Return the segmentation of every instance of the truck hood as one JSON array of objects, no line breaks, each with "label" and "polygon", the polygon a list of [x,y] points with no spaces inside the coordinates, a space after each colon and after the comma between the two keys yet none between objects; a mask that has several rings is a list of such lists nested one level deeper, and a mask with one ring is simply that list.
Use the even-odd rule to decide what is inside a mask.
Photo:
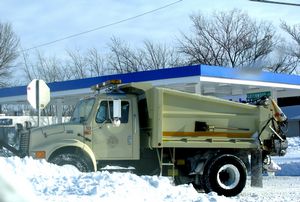
[{"label": "truck hood", "polygon": [[29,155],[34,156],[35,156],[35,151],[46,151],[47,159],[53,150],[54,151],[60,145],[66,143],[72,143],[85,140],[85,136],[83,136],[83,132],[85,126],[81,124],[67,123],[63,123],[65,124],[58,124],[52,125],[36,128],[31,129],[30,134],[29,140],[28,151]]},{"label": "truck hood", "polygon": [[49,146],[65,140],[82,140],[82,136],[84,127],[84,125],[80,124],[69,123],[65,123],[63,124],[58,124],[41,127],[31,129],[30,133],[29,144],[29,152],[36,150],[41,147],[45,148],[45,144]]},{"label": "truck hood", "polygon": [[40,134],[44,136],[45,138],[59,135],[59,136],[64,135],[73,135],[82,134],[84,125],[80,124],[68,123],[64,123],[62,124],[57,124],[46,126],[35,128],[34,127],[31,131],[31,134],[34,136]]}]

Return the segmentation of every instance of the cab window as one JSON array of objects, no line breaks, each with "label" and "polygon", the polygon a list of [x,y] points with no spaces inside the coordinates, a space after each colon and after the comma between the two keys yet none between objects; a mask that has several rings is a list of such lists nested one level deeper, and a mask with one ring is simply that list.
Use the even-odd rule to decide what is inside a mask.
[{"label": "cab window", "polygon": [[[99,123],[111,123],[111,121],[113,118],[113,101],[101,101],[101,102],[96,115],[96,122]],[[121,120],[120,118],[121,123],[128,123],[129,113],[129,102],[127,101],[122,101],[121,104]]]}]

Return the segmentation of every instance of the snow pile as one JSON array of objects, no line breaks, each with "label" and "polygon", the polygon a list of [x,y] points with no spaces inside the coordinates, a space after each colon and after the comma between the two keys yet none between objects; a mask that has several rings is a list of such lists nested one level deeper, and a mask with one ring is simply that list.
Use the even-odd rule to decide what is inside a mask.
[{"label": "snow pile", "polygon": [[277,171],[275,176],[265,176],[263,180],[264,188],[256,188],[250,187],[250,180],[248,180],[247,185],[243,192],[238,196],[230,198],[219,196],[215,193],[206,194],[197,192],[191,185],[174,186],[171,180],[167,177],[149,176],[139,176],[129,173],[110,173],[106,171],[102,171],[91,173],[82,173],[70,165],[61,167],[48,163],[44,160],[34,160],[28,157],[21,159],[17,157],[10,157],[8,158],[0,157],[0,201],[7,202],[24,201],[70,201],[74,202],[79,201],[129,201],[160,202],[164,201],[168,202],[175,201],[200,202],[239,201],[248,202],[271,201],[297,201],[300,197],[300,177],[290,177],[293,176],[300,176],[300,137],[296,138],[289,138],[289,147],[287,155],[283,157],[272,158],[282,169]]},{"label": "snow pile", "polygon": [[[39,200],[56,201],[153,201],[157,202],[162,201],[179,201],[184,202],[197,201],[201,202],[218,201],[232,201],[232,199],[220,196],[215,193],[206,194],[197,192],[191,185],[174,186],[169,178],[154,176],[139,176],[129,173],[110,173],[106,171],[90,173],[81,173],[71,166],[66,166],[60,167],[53,164],[50,164],[43,160],[35,160],[28,158],[21,159],[16,157],[0,158],[0,169],[8,171],[5,174],[7,179],[13,178],[18,180],[11,181],[14,186],[17,185],[28,188],[27,192],[33,192]],[[34,198],[29,197],[29,201],[33,201]]]},{"label": "snow pile", "polygon": [[31,184],[26,178],[26,174],[22,175],[20,171],[17,175],[15,171],[17,170],[18,166],[16,162],[9,159],[5,159],[4,157],[0,157],[0,188],[1,186],[0,193],[0,201],[3,202],[13,202],[18,201],[22,202],[33,201],[37,201],[36,195],[34,194],[32,185]]},{"label": "snow pile", "polygon": [[293,153],[300,153],[300,137],[295,137],[293,138],[287,138],[288,140],[288,152]]},{"label": "snow pile", "polygon": [[300,176],[300,137],[295,137],[293,138],[288,138],[288,146],[287,153],[285,156],[281,157],[273,157],[272,159],[280,166],[281,170],[278,171],[274,174],[277,176]]}]

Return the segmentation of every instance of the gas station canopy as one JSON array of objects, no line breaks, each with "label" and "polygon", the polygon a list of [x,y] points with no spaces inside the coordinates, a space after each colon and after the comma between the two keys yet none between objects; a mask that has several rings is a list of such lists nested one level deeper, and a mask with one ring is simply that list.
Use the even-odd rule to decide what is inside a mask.
[{"label": "gas station canopy", "polygon": [[[108,80],[119,79],[122,83],[141,82],[147,82],[157,86],[162,86],[187,92],[191,92],[225,98],[237,96],[245,96],[246,94],[262,92],[270,92],[273,97],[276,98],[298,96],[300,95],[300,76],[274,73],[257,71],[248,71],[217,66],[199,65],[178,67],[130,73],[110,75],[81,79],[57,82],[48,83],[51,93],[51,103],[55,104],[57,99],[66,104],[72,104],[77,102],[79,98],[88,95],[92,93],[90,87],[97,84]],[[0,89],[0,104],[11,104],[26,103],[26,86],[17,86],[19,87],[6,88]]]}]

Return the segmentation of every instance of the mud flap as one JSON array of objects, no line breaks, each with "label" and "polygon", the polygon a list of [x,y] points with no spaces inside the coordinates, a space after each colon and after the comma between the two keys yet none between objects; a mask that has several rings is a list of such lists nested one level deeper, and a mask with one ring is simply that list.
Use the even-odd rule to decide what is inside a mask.
[{"label": "mud flap", "polygon": [[251,186],[254,187],[258,187],[262,188],[263,187],[262,176],[262,168],[263,170],[262,161],[262,152],[259,148],[258,150],[253,150],[251,153]]}]

